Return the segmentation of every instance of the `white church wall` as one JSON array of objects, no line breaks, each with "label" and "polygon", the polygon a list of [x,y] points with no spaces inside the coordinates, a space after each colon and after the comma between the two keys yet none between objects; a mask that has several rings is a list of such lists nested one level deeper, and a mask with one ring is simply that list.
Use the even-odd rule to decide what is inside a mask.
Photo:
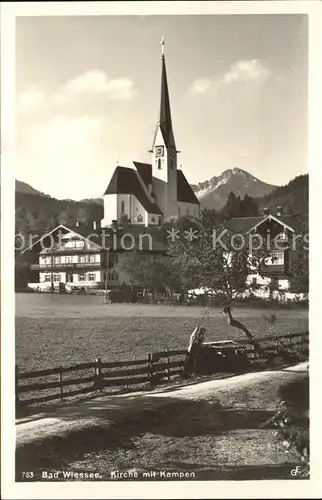
[{"label": "white church wall", "polygon": [[131,195],[131,222],[134,224],[140,224],[145,225],[146,217],[146,211],[142,205],[137,198],[133,195]]},{"label": "white church wall", "polygon": [[101,222],[101,226],[104,227],[111,225],[112,221],[113,220],[117,220],[117,194],[110,194],[104,196],[104,217]]},{"label": "white church wall", "polygon": [[[154,151],[152,154],[152,176],[166,183],[168,179],[168,172],[166,162],[166,149],[163,137],[160,128],[158,128],[158,129],[155,140],[154,147],[155,149],[155,146],[163,146],[164,148],[164,156],[160,157],[156,157]],[[161,167],[159,170],[158,166],[159,158],[161,161]]]},{"label": "white church wall", "polygon": [[131,195],[129,194],[118,194],[117,197],[117,220],[120,220],[124,214],[125,215],[131,218]]}]

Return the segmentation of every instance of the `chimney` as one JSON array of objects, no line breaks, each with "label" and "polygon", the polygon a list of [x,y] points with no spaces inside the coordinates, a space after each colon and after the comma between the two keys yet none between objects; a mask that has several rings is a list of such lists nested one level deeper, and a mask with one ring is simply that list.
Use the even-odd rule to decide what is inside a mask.
[{"label": "chimney", "polygon": [[269,208],[265,207],[263,210],[264,216],[265,216],[269,215],[270,211]]},{"label": "chimney", "polygon": [[79,227],[79,221],[76,221],[76,227]]},{"label": "chimney", "polygon": [[283,215],[283,206],[279,205],[278,207],[277,205],[277,216],[279,216],[279,217]]},{"label": "chimney", "polygon": [[97,229],[97,225],[96,221],[93,221],[93,230],[96,230]]}]

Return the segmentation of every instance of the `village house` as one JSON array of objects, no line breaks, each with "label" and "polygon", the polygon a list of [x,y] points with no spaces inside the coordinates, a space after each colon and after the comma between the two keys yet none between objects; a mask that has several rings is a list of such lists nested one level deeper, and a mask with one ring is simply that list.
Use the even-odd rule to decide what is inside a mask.
[{"label": "village house", "polygon": [[31,264],[31,270],[34,276],[28,286],[34,290],[43,291],[57,290],[70,292],[75,290],[82,291],[92,289],[117,288],[123,284],[129,284],[129,276],[124,267],[124,260],[128,252],[138,251],[152,260],[155,255],[165,254],[166,248],[164,233],[161,228],[144,228],[132,227],[113,229],[102,229],[94,222],[92,225],[86,224],[79,224],[73,228],[61,224],[25,249],[23,253],[30,252],[38,259],[38,263]]},{"label": "village house", "polygon": [[[282,206],[278,206],[275,213],[270,213],[270,209],[264,209],[263,216],[251,217],[232,218],[226,221],[223,227],[229,236],[240,234],[248,246],[252,236],[255,250],[257,245],[255,236],[259,235],[265,244],[260,250],[265,257],[260,267],[259,271],[254,267],[254,273],[248,276],[248,282],[259,286],[258,295],[267,295],[268,288],[287,292],[289,288],[292,275],[292,270],[297,259],[307,258],[308,254],[308,214],[292,215],[284,215]],[[267,251],[265,246],[269,241],[269,247]]]}]

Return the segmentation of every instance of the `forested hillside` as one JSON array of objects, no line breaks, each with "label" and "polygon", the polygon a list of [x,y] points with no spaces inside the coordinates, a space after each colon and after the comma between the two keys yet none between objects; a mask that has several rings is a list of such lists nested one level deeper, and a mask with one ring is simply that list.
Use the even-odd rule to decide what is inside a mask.
[{"label": "forested hillside", "polygon": [[264,207],[270,208],[273,213],[278,205],[283,205],[285,214],[304,214],[308,213],[309,197],[309,177],[307,173],[296,177],[286,185],[275,188],[271,193],[260,198],[255,199],[261,212]]},{"label": "forested hillside", "polygon": [[52,229],[60,223],[68,225],[75,225],[76,221],[82,222],[99,221],[103,218],[103,206],[97,203],[83,202],[78,202],[70,200],[59,200],[46,196],[16,192],[16,233],[20,232],[24,234],[37,233],[41,234],[48,230]]}]

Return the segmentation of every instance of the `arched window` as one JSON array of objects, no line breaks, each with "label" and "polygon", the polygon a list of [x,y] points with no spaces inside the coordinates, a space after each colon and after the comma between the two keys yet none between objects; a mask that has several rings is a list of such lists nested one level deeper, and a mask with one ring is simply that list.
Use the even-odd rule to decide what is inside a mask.
[{"label": "arched window", "polygon": [[125,205],[123,200],[121,203],[121,214],[124,215],[125,209]]},{"label": "arched window", "polygon": [[159,171],[161,168],[161,160],[160,157],[157,161],[157,167]]}]

